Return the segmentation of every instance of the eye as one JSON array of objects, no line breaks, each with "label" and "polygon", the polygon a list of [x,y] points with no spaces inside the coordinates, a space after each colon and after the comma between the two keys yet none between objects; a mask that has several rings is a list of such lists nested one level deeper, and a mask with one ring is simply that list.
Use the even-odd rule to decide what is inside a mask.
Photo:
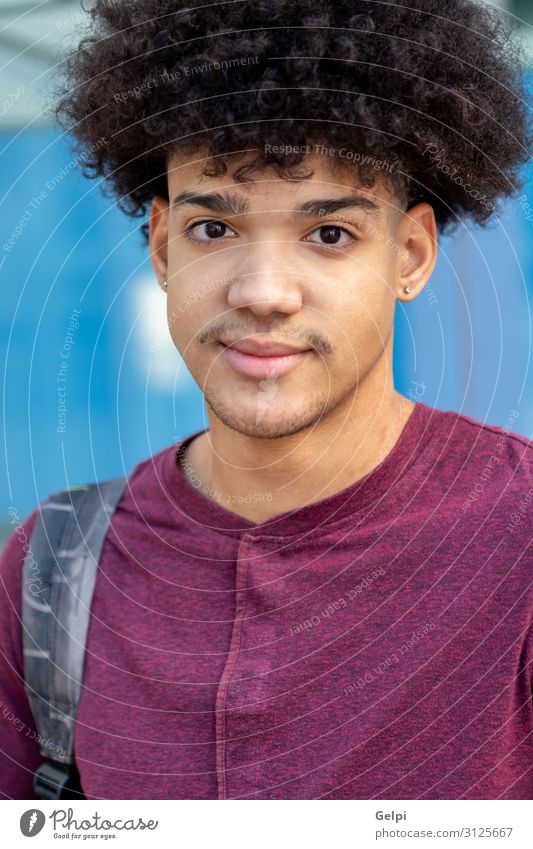
[{"label": "eye", "polygon": [[[318,228],[307,238],[314,243],[319,245],[336,249],[347,247],[354,242],[357,241],[357,237],[349,231],[336,225],[328,224],[330,225],[324,225]],[[318,240],[310,238],[318,233]]]},{"label": "eye", "polygon": [[234,233],[224,222],[217,220],[206,220],[197,222],[186,229],[184,235],[191,240],[197,242],[207,242],[219,240],[226,236],[227,232]]}]

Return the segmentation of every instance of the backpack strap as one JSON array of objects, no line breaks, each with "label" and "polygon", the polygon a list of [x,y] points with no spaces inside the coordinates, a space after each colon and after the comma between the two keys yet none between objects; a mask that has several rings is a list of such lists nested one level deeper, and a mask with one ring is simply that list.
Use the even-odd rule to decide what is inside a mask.
[{"label": "backpack strap", "polygon": [[24,674],[25,686],[39,737],[40,752],[45,759],[34,775],[34,788],[38,797],[52,799],[71,798],[70,792],[78,793],[79,781],[74,756],[74,734],[76,714],[81,693],[85,652],[92,600],[100,555],[111,518],[125,488],[128,478],[120,477],[100,484],[96,483],[65,490],[52,496],[42,505],[33,529],[23,568],[22,607]]}]

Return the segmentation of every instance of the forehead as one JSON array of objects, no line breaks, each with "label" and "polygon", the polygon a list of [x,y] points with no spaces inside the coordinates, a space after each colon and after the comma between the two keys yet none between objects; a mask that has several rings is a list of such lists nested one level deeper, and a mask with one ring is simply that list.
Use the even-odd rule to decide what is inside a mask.
[{"label": "forehead", "polygon": [[233,178],[236,170],[254,159],[258,153],[232,155],[225,159],[226,173],[218,176],[207,176],[203,173],[209,161],[207,153],[199,151],[192,154],[174,153],[167,162],[168,187],[171,202],[178,197],[182,203],[188,196],[201,195],[222,190],[237,200],[233,214],[241,214],[247,211],[294,209],[311,200],[344,198],[352,193],[363,200],[357,211],[362,215],[378,221],[394,214],[398,207],[398,201],[389,182],[378,171],[373,187],[363,187],[358,177],[357,169],[341,161],[337,157],[313,152],[306,154],[296,171],[307,176],[298,180],[284,179],[268,164],[246,175],[249,182],[239,183]]}]

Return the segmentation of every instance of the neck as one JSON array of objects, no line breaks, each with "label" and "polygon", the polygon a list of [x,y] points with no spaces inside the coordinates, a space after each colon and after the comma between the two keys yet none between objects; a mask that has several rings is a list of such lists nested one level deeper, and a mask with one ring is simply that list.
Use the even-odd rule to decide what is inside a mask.
[{"label": "neck", "polygon": [[250,521],[261,523],[283,513],[329,497],[357,482],[382,462],[395,446],[414,408],[415,404],[390,387],[387,393],[382,385],[376,397],[367,381],[367,386],[360,386],[318,422],[302,431],[275,439],[251,437],[229,428],[209,410],[210,429],[193,440],[182,460],[182,471],[194,480],[205,496]]}]

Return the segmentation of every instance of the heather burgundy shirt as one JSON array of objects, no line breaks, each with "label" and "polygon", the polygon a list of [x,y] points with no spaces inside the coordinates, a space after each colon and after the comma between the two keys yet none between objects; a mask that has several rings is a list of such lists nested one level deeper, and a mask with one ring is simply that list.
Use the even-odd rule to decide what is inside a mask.
[{"label": "heather burgundy shirt", "polygon": [[[75,750],[84,793],[95,799],[279,799],[533,799],[533,670],[532,585],[533,443],[522,436],[450,411],[441,413],[419,401],[389,456],[366,477],[335,495],[257,525],[199,493],[177,468],[175,445],[136,465],[115,515],[103,549],[89,628],[84,685],[76,725]],[[0,563],[0,649],[4,657],[0,689],[0,791],[8,798],[33,798],[32,773],[40,759],[31,713],[23,686],[20,616],[23,539],[13,532]],[[28,539],[36,516],[35,510],[23,525]]]}]

